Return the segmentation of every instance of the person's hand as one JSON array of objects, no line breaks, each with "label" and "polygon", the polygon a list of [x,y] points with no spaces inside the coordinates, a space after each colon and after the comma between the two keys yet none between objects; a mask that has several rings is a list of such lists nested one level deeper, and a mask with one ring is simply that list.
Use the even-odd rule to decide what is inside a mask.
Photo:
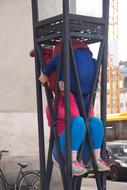
[{"label": "person's hand", "polygon": [[59,86],[60,92],[64,92],[64,82],[63,81],[59,81]]},{"label": "person's hand", "polygon": [[39,78],[39,81],[43,84],[41,85],[45,85],[47,83],[49,86],[48,77],[42,73]]}]

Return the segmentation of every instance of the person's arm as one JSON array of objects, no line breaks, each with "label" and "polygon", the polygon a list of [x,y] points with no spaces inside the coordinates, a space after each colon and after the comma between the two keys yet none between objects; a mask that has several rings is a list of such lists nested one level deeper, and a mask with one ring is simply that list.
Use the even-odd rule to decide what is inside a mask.
[{"label": "person's arm", "polygon": [[53,57],[45,67],[45,68],[42,72],[39,78],[40,81],[44,86],[47,81],[48,84],[48,77],[53,71],[57,69],[58,62],[60,61],[60,55],[55,55],[57,56]]},{"label": "person's arm", "polygon": [[57,55],[51,59],[42,72],[44,75],[49,76],[53,71],[57,69],[58,62],[60,61],[60,55],[59,54]]}]

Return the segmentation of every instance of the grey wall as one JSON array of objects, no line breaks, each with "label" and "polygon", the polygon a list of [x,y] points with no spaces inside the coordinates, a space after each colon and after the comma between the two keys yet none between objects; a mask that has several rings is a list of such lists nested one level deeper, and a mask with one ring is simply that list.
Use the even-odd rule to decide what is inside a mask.
[{"label": "grey wall", "polygon": [[35,76],[34,69],[34,60],[29,57],[29,52],[33,47],[32,21],[31,4],[31,0],[1,0],[0,3],[0,68],[0,149],[6,149],[10,151],[3,159],[2,165],[5,172],[9,174],[12,171],[17,171],[18,167],[16,166],[16,162],[20,161],[25,162],[25,161],[29,162],[29,167],[34,168],[39,168],[38,155],[38,130],[36,110]]},{"label": "grey wall", "polygon": [[0,21],[1,25],[0,36],[0,112],[31,112],[35,111],[36,107],[34,73],[34,64],[33,60],[29,56],[29,52],[33,46],[32,26],[31,5],[31,0],[4,0],[0,2]]}]

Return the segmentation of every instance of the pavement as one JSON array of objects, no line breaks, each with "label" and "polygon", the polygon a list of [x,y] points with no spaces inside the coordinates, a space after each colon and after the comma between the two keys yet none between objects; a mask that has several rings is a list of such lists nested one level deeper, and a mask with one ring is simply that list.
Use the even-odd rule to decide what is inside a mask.
[{"label": "pavement", "polygon": [[[63,187],[61,179],[60,172],[58,168],[54,167],[53,171],[53,175],[52,176],[50,190],[64,190]],[[96,184],[96,182],[94,177],[91,173],[88,177],[82,179],[82,181],[81,190],[98,190]],[[127,190],[127,180],[125,181],[117,181],[117,182],[115,181],[107,180],[106,186],[106,190]]]},{"label": "pavement", "polygon": [[[64,190],[63,187],[63,186],[60,173],[59,169],[54,166],[53,171],[52,177],[51,181],[50,190]],[[96,183],[95,184],[95,179],[93,178],[83,178],[82,183],[81,190],[97,190]]]}]

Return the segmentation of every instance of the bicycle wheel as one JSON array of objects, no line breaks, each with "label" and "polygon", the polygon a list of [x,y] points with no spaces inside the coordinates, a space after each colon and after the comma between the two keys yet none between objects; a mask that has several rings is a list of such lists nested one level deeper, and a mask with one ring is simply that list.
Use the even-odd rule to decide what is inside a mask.
[{"label": "bicycle wheel", "polygon": [[2,190],[2,184],[0,179],[0,190]]},{"label": "bicycle wheel", "polygon": [[0,181],[0,190],[4,190],[3,184],[1,178]]},{"label": "bicycle wheel", "polygon": [[19,190],[40,190],[40,177],[38,173],[34,172],[30,171],[32,172],[28,172],[24,173],[24,175],[19,182],[18,189]]}]

